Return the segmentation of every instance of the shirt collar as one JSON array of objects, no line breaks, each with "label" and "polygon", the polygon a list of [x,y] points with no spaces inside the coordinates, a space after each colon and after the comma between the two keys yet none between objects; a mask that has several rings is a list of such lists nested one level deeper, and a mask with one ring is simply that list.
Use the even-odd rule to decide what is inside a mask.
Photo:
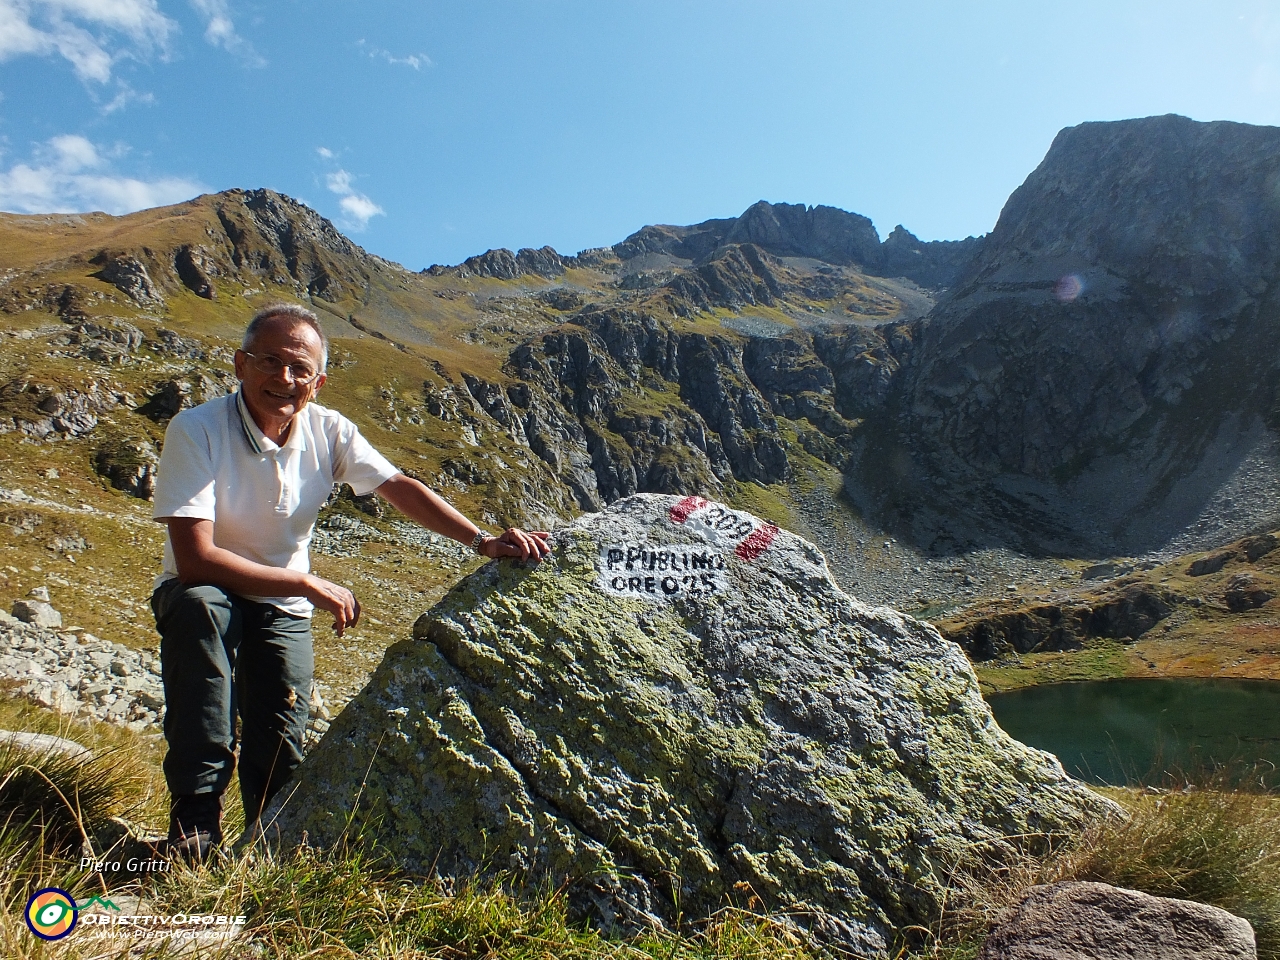
[{"label": "shirt collar", "polygon": [[272,453],[280,449],[293,450],[306,450],[306,443],[296,415],[288,437],[283,446],[278,445],[266,436],[254,420],[245,403],[241,388],[235,392],[236,406],[244,435],[251,449],[257,454]]}]

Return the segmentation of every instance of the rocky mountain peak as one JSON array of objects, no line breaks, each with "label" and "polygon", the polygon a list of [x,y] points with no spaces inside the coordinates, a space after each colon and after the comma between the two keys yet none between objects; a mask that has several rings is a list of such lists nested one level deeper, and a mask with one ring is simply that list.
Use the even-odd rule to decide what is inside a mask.
[{"label": "rocky mountain peak", "polygon": [[880,239],[870,218],[828,206],[807,207],[803,204],[770,203],[760,200],[747,209],[733,224],[724,239],[724,243],[753,243],[778,256],[810,257],[834,264],[853,264],[878,266],[880,258]]},{"label": "rocky mountain peak", "polygon": [[1055,280],[1069,269],[1110,271],[1132,281],[1160,284],[1190,295],[1235,288],[1256,293],[1280,254],[1280,128],[1225,122],[1201,123],[1176,114],[1123,121],[1085,123],[1060,131],[1042,162],[1010,198],[973,269],[987,281],[1000,277]]},{"label": "rocky mountain peak", "polygon": [[727,247],[750,244],[775,257],[805,258],[841,266],[854,266],[877,276],[902,276],[928,287],[946,287],[969,265],[980,241],[973,238],[954,242],[921,242],[907,231],[882,244],[870,218],[831,206],[779,203],[760,200],[736,218],[710,220],[690,226],[648,225],[614,246],[614,253],[625,262],[654,254],[671,257],[697,267],[720,256]]},{"label": "rocky mountain peak", "polygon": [[[1024,545],[1097,553],[1142,553],[1160,547],[1206,514],[1260,517],[1256,511],[1219,510],[1211,504],[1250,502],[1280,481],[1275,412],[1280,371],[1270,345],[1280,308],[1274,289],[1280,265],[1280,129],[1164,116],[1070,127],[1058,135],[1043,161],[1012,196],[964,276],[921,325],[882,434],[890,447],[912,446],[910,475],[930,478],[913,494],[899,476],[892,496],[907,508],[917,529],[955,527],[931,508],[941,473],[970,490],[958,515],[992,530],[1003,526],[997,515],[1016,519]],[[1203,533],[1226,540],[1253,531],[1246,525],[1219,528],[1215,520]]]},{"label": "rocky mountain peak", "polygon": [[214,206],[220,217],[236,219],[240,207],[245,210],[263,240],[285,251],[299,251],[304,247],[318,248],[339,256],[363,260],[369,257],[363,250],[338,231],[329,220],[310,207],[286,195],[264,188],[250,190],[232,189],[216,195]]}]

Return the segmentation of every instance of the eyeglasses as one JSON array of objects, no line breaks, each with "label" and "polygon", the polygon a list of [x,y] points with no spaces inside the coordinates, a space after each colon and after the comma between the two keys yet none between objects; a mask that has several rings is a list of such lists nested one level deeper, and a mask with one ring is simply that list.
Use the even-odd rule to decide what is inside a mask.
[{"label": "eyeglasses", "polygon": [[287,368],[291,381],[301,386],[310,385],[321,373],[312,369],[310,365],[303,363],[287,363],[273,355],[255,355],[247,351],[241,350],[245,355],[250,358],[255,369],[268,376],[277,377]]}]

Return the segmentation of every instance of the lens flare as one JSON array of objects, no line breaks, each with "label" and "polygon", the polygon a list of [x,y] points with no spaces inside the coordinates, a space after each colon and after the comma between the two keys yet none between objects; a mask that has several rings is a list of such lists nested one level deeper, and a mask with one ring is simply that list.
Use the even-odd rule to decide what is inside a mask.
[{"label": "lens flare", "polygon": [[1054,295],[1060,302],[1069,303],[1077,299],[1084,290],[1084,280],[1077,274],[1069,274],[1060,278],[1054,289]]}]

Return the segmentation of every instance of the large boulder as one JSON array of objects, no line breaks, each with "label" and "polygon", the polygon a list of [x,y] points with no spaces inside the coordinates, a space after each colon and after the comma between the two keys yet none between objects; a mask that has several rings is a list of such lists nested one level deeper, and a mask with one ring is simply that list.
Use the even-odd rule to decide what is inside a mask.
[{"label": "large boulder", "polygon": [[1014,741],[995,724],[964,654],[929,626],[885,608],[869,608],[841,592],[814,545],[742,512],[692,497],[637,495],[579,519],[554,535],[552,555],[536,567],[494,561],[464,580],[415,623],[413,638],[392,646],[364,690],[347,706],[271,813],[285,840],[327,846],[349,839],[374,840],[411,870],[565,884],[579,914],[620,927],[705,917],[729,900],[758,896],[770,910],[784,911],[826,943],[862,956],[884,955],[896,930],[938,918],[949,867],[970,854],[1000,857],[1009,838],[1071,830],[1116,808],[1064,774],[1055,758]]}]

